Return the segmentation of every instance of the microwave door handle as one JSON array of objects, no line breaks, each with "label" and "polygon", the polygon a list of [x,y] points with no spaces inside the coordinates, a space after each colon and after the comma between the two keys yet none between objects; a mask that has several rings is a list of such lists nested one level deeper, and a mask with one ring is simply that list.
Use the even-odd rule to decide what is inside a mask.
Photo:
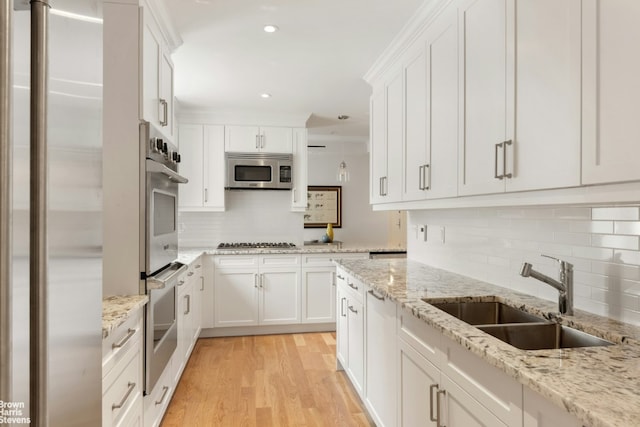
[{"label": "microwave door handle", "polygon": [[150,172],[161,173],[165,175],[170,179],[178,183],[184,184],[188,183],[188,179],[182,176],[163,165],[154,161],[150,159],[147,159],[146,162],[147,171]]}]

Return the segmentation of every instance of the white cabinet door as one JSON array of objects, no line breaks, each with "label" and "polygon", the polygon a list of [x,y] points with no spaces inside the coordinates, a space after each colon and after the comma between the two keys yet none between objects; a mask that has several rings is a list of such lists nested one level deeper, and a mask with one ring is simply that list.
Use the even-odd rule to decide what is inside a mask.
[{"label": "white cabinet door", "polygon": [[298,269],[294,270],[288,269],[280,269],[276,270],[261,270],[260,274],[259,283],[260,296],[259,301],[259,323],[262,325],[295,324],[300,322],[300,273]]},{"label": "white cabinet door", "polygon": [[386,104],[385,89],[382,85],[378,88],[374,88],[370,103],[370,110],[371,114],[370,121],[370,142],[371,146],[370,155],[370,186],[371,184],[370,201],[373,204],[379,203],[384,200],[383,193],[383,182],[387,174],[387,151],[386,128]]},{"label": "white cabinet door", "polygon": [[291,203],[291,211],[297,211],[304,212],[307,207],[308,158],[307,137],[307,129],[303,128],[295,128],[293,131],[293,185],[291,193],[292,200]]},{"label": "white cabinet door", "polygon": [[[515,93],[515,135],[512,148],[513,156],[507,156],[507,170],[512,173],[512,178],[505,180],[507,192],[576,186],[580,185],[580,171],[581,117],[580,112],[581,92],[581,0],[518,0],[515,15],[516,64]],[[625,50],[625,61],[629,56]]]},{"label": "white cabinet door", "polygon": [[204,290],[202,296],[201,326],[203,329],[208,328],[214,328],[214,275],[213,256],[202,255],[203,281]]},{"label": "white cabinet door", "polygon": [[205,164],[204,173],[204,179],[203,206],[209,211],[225,211],[225,176],[226,168],[224,152],[224,142],[225,130],[224,126],[208,125],[204,127],[204,145],[203,156]]},{"label": "white cabinet door", "polygon": [[527,387],[523,387],[524,389],[523,397],[524,403],[524,427],[553,427],[557,426],[568,427],[579,427],[583,425],[578,419],[561,408],[555,405],[537,393]]},{"label": "white cabinet door", "polygon": [[225,150],[228,152],[256,152],[279,153],[292,153],[293,148],[292,144],[293,136],[292,128],[281,127],[236,126],[225,126]]},{"label": "white cabinet door", "polygon": [[215,327],[236,326],[250,326],[258,324],[258,305],[259,289],[258,285],[259,279],[257,269],[216,269],[214,287],[214,305]]},{"label": "white cabinet door", "polygon": [[271,153],[285,153],[290,154],[293,150],[292,142],[293,140],[293,131],[291,128],[283,127],[260,127],[260,134],[261,142],[260,151]]},{"label": "white cabinet door", "polygon": [[224,126],[183,124],[179,126],[178,133],[179,150],[181,155],[180,172],[190,181],[186,184],[181,184],[179,201],[180,209],[184,211],[225,211],[225,190]]},{"label": "white cabinet door", "polygon": [[429,152],[427,156],[428,160],[423,170],[423,186],[426,199],[431,199],[457,196],[458,187],[458,113],[459,109],[458,82],[458,19],[456,7],[450,7],[438,16],[427,32],[427,78],[428,82],[427,95],[427,106],[428,142]]},{"label": "white cabinet door", "polygon": [[401,200],[402,196],[402,175],[403,163],[404,129],[403,86],[402,72],[398,72],[391,80],[388,84],[386,91],[387,103],[387,125],[386,130],[387,144],[387,174],[383,184],[383,192],[385,202],[396,202]]},{"label": "white cabinet door", "polygon": [[303,268],[302,287],[302,323],[327,323],[336,321],[335,312],[336,297],[335,293],[336,289],[335,282],[335,267],[318,267],[314,268]]},{"label": "white cabinet door", "polygon": [[444,374],[441,377],[439,390],[444,392],[440,394],[440,425],[445,425],[448,427],[497,427],[508,426],[499,419]]},{"label": "white cabinet door", "polygon": [[347,291],[345,290],[346,282],[339,280],[336,289],[336,356],[337,360],[343,369],[347,370],[349,361],[348,356],[348,338]]},{"label": "white cabinet door", "polygon": [[370,288],[366,293],[365,316],[365,331],[366,335],[365,344],[366,365],[365,398],[372,411],[372,415],[377,425],[390,427],[395,425],[396,419],[396,370],[388,368],[396,366],[396,303],[388,298],[383,297]]},{"label": "white cabinet door", "polygon": [[189,125],[185,124],[179,126],[178,133],[178,144],[181,157],[181,162],[179,165],[179,172],[190,181],[186,184],[182,184],[180,188],[179,203],[181,209],[186,208],[203,207],[204,193],[204,177],[205,159],[203,158],[204,142],[204,133],[202,125]]},{"label": "white cabinet door", "polygon": [[429,418],[435,415],[433,405],[436,399],[431,400],[430,389],[431,385],[437,385],[440,380],[440,372],[436,367],[402,339],[397,339],[398,359],[397,363],[398,387],[397,399],[398,403],[398,427],[413,427],[436,426],[436,423]]},{"label": "white cabinet door", "polygon": [[202,310],[205,292],[204,281],[204,271],[202,262],[202,258],[198,258],[195,262],[194,270],[195,274],[192,280],[193,282],[193,289],[192,293],[193,297],[191,302],[192,318],[192,337],[190,345],[192,348],[199,337],[202,326]]},{"label": "white cabinet door", "polygon": [[429,152],[427,136],[427,61],[424,43],[418,42],[418,46],[408,60],[404,69],[405,140],[403,179],[403,190],[402,199],[407,201],[424,199],[426,189],[425,180],[426,174],[425,169],[429,167]]},{"label": "white cabinet door", "polygon": [[158,114],[159,118],[159,122],[164,134],[171,138],[173,137],[173,125],[174,121],[173,116],[174,112],[173,79],[173,65],[167,53],[163,51],[160,56],[159,71],[160,82],[159,89],[159,110]]},{"label": "white cabinet door", "polygon": [[638,152],[640,129],[640,103],[640,86],[637,79],[640,74],[640,57],[631,46],[632,42],[640,39],[640,2],[633,0],[583,0],[583,26],[582,135],[582,184],[590,184],[640,180],[640,157]]},{"label": "white cabinet door", "polygon": [[148,8],[142,8],[143,19],[142,32],[142,97],[140,117],[158,127],[159,125],[159,117],[160,108],[159,95],[160,75],[159,70],[160,58],[162,54],[162,41],[161,36],[151,15]]},{"label": "white cabinet door", "polygon": [[514,93],[506,91],[509,85],[508,76],[514,71],[508,67],[507,48],[507,20],[513,6],[513,0],[460,0],[459,50],[460,64],[462,68],[460,75],[460,102],[463,107],[460,123],[459,148],[459,193],[463,195],[482,194],[503,192],[505,187],[504,181],[495,177],[504,174],[504,152],[510,153],[509,147],[499,146],[512,137],[512,129],[506,129],[513,120],[507,120],[507,105],[513,105],[506,97],[512,98]]},{"label": "white cabinet door", "polygon": [[364,305],[352,298],[347,297],[347,303],[348,343],[347,341],[348,353],[348,367],[347,369],[351,376],[355,388],[360,396],[363,396],[364,383]]}]

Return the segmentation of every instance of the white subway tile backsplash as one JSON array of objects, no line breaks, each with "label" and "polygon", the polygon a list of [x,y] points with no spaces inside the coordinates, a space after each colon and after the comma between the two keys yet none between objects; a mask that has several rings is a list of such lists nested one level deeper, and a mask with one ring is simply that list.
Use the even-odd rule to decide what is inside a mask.
[{"label": "white subway tile backsplash", "polygon": [[638,235],[640,235],[640,222],[636,221],[615,221],[614,226],[615,234]]},{"label": "white subway tile backsplash", "polygon": [[409,258],[512,289],[556,301],[557,291],[534,280],[520,277],[518,273],[523,261],[532,263],[536,269],[554,278],[558,273],[557,263],[539,255],[546,254],[558,257],[574,264],[574,279],[576,308],[640,325],[640,206],[611,207],[599,207],[515,208],[504,207],[496,208],[417,211],[409,212],[409,230],[412,224],[447,224],[447,242],[443,245],[429,245],[417,240],[408,233]]},{"label": "white subway tile backsplash", "polygon": [[636,207],[606,207],[602,208],[598,207],[592,209],[592,220],[621,220],[636,221],[640,220],[640,208]]},{"label": "white subway tile backsplash", "polygon": [[620,249],[639,250],[639,236],[606,235],[591,235],[591,245],[595,247],[600,247]]}]

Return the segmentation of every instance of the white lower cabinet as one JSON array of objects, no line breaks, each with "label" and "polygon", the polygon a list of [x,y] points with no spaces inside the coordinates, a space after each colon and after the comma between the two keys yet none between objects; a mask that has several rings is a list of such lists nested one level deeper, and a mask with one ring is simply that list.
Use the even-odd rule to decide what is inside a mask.
[{"label": "white lower cabinet", "polygon": [[397,399],[398,403],[397,426],[402,427],[436,426],[435,421],[430,418],[434,415],[431,399],[431,384],[439,384],[440,371],[429,361],[402,339],[397,339],[398,356],[397,367],[398,388]]},{"label": "white lower cabinet", "polygon": [[102,426],[130,426],[141,425],[143,409],[143,351],[142,308],[135,314],[103,341],[103,361],[102,365],[103,373],[102,390],[103,394],[102,411]]},{"label": "white lower cabinet", "polygon": [[364,398],[364,320],[365,316],[363,300],[364,285],[348,275],[342,270],[338,269],[336,274],[337,280],[337,305],[339,309],[339,318],[337,322],[337,358],[340,365],[346,372],[358,394]]},{"label": "white lower cabinet", "polygon": [[169,361],[163,373],[158,380],[150,394],[144,396],[144,423],[145,427],[155,427],[159,426],[161,422],[175,388],[175,384],[172,367],[177,353],[177,351]]},{"label": "white lower cabinet", "polygon": [[396,415],[396,371],[389,368],[396,366],[396,303],[371,289],[367,289],[365,304],[365,329],[366,333],[365,352],[366,361],[365,402],[374,420],[379,427],[386,426],[390,427],[395,425]]},{"label": "white lower cabinet", "polygon": [[243,256],[215,256],[214,303],[214,326],[219,327],[292,324],[300,322],[300,255],[277,255]]},{"label": "white lower cabinet", "polygon": [[558,426],[567,427],[580,427],[584,424],[579,421],[576,417],[550,402],[540,395],[527,387],[523,387],[524,393],[523,397],[524,401],[524,427],[554,427]]}]

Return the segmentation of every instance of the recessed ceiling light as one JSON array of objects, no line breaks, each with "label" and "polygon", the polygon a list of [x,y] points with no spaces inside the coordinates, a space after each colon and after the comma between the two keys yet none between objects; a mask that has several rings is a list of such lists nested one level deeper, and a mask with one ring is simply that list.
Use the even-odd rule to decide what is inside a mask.
[{"label": "recessed ceiling light", "polygon": [[263,27],[263,30],[268,33],[273,33],[277,31],[278,31],[279,28],[278,27],[274,25],[268,24]]},{"label": "recessed ceiling light", "polygon": [[271,97],[271,94],[267,93],[263,93],[260,95],[261,97],[266,99]]}]

